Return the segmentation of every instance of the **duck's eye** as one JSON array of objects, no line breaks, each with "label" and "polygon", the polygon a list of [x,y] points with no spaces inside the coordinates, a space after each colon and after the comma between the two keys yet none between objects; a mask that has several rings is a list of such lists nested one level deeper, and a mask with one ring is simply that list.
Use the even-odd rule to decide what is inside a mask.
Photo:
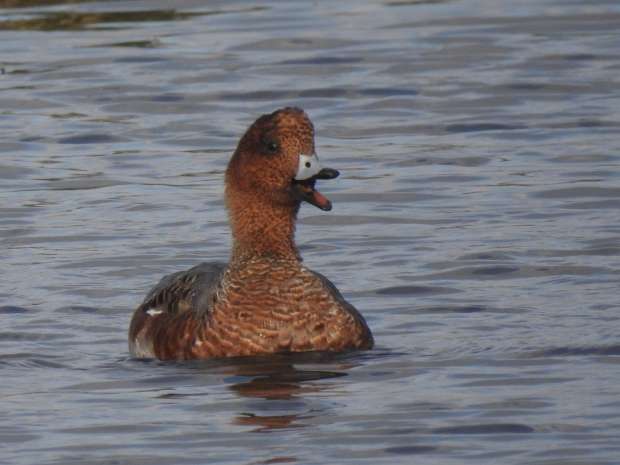
[{"label": "duck's eye", "polygon": [[279,149],[279,146],[277,142],[273,141],[267,141],[265,144],[266,147],[268,152],[274,154],[272,153],[276,153]]}]

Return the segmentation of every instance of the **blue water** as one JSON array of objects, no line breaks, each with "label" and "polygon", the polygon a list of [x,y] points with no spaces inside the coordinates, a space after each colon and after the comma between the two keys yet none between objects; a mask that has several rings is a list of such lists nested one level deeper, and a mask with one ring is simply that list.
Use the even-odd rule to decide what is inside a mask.
[{"label": "blue water", "polygon": [[[45,2],[22,8],[17,1],[0,2],[0,457],[1,464],[374,464],[459,464],[616,465],[620,454],[620,78],[620,4],[612,1],[380,1],[300,2],[185,1]],[[127,352],[126,332],[132,311],[160,276],[209,260],[227,260],[230,241],[223,202],[223,171],[241,133],[259,115],[287,105],[303,106],[315,123],[319,156],[343,175],[321,188],[335,206],[329,214],[304,205],[296,235],[307,266],[328,276],[365,316],[376,337],[377,349],[362,353],[183,363],[132,360]]]}]

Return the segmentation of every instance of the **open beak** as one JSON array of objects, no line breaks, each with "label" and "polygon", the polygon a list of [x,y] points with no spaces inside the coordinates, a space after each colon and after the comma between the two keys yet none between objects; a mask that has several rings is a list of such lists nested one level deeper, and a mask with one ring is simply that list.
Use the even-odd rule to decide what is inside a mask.
[{"label": "open beak", "polygon": [[317,155],[305,155],[301,154],[297,173],[293,181],[292,188],[294,194],[299,200],[307,202],[325,211],[332,210],[332,204],[328,199],[315,189],[315,184],[318,179],[333,179],[339,176],[339,172],[334,169],[321,167]]}]

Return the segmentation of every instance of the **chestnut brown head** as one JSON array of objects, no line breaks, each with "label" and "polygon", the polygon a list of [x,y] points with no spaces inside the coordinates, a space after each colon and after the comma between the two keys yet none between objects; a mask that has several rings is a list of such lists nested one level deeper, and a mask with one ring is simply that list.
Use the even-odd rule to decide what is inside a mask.
[{"label": "chestnut brown head", "polygon": [[238,193],[249,194],[260,201],[295,207],[302,201],[306,201],[324,210],[331,210],[331,203],[324,196],[314,189],[316,179],[331,179],[337,177],[339,173],[335,170],[321,167],[315,151],[313,124],[303,110],[296,108],[283,108],[270,114],[262,115],[250,127],[241,139],[228,167],[226,175],[227,187],[227,195]]}]

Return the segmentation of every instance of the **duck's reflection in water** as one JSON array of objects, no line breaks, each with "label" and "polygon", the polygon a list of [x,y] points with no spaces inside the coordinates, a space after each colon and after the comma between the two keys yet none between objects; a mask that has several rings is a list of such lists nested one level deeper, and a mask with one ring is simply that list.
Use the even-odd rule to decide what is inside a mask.
[{"label": "duck's reflection in water", "polygon": [[238,425],[254,426],[257,433],[284,428],[298,428],[306,426],[305,421],[323,413],[327,405],[318,397],[321,392],[338,389],[341,383],[328,381],[347,376],[347,372],[356,365],[350,361],[339,361],[339,357],[333,354],[315,353],[300,354],[259,358],[245,360],[234,367],[234,376],[243,379],[230,385],[230,389],[243,397],[255,400],[247,403],[247,410],[238,414],[232,421]]}]

